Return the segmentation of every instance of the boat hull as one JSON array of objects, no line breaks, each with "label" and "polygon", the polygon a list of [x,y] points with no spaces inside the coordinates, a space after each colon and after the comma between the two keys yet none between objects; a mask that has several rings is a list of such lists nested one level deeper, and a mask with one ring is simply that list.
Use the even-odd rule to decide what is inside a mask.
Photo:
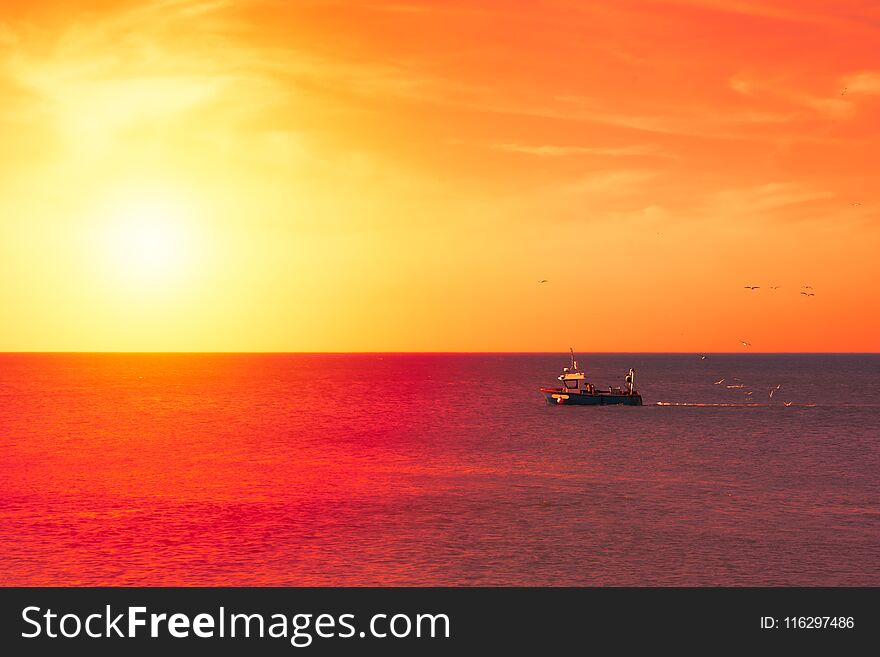
[{"label": "boat hull", "polygon": [[606,392],[582,393],[575,393],[563,389],[547,388],[540,389],[549,404],[562,405],[621,405],[642,406],[642,399],[639,393],[629,394],[621,394]]}]

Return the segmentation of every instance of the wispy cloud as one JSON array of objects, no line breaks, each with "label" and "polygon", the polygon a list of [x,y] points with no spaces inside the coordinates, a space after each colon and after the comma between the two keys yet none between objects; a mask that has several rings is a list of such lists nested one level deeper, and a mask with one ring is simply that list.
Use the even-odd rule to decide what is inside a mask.
[{"label": "wispy cloud", "polygon": [[595,98],[572,96],[561,96],[556,99],[561,102],[553,107],[535,108],[534,112],[571,120],[580,120],[662,134],[707,137],[721,139],[732,139],[749,138],[742,129],[751,126],[785,124],[794,117],[793,113],[752,109],[735,109],[719,107],[708,107],[695,104],[667,105],[656,106],[653,113],[638,114],[617,110],[604,106]]},{"label": "wispy cloud", "polygon": [[796,87],[789,81],[776,78],[762,78],[738,74],[731,77],[728,82],[730,88],[737,93],[750,98],[756,103],[765,100],[775,101],[780,100],[796,108],[806,108],[828,118],[839,119],[848,119],[854,115],[856,106],[851,97],[844,97],[837,87],[829,89],[827,95],[818,95]]},{"label": "wispy cloud", "polygon": [[842,81],[842,86],[847,89],[847,93],[860,94],[876,95],[880,94],[880,71],[866,71],[845,76]]},{"label": "wispy cloud", "polygon": [[636,186],[654,178],[658,175],[657,171],[645,169],[619,169],[592,173],[584,175],[574,180],[562,184],[559,189],[569,195],[598,195],[617,196],[631,193]]},{"label": "wispy cloud", "polygon": [[801,183],[793,182],[768,182],[757,185],[721,190],[710,195],[707,199],[707,212],[713,216],[722,216],[735,215],[752,218],[795,205],[806,204],[833,198],[835,194],[827,190],[811,188]]},{"label": "wispy cloud", "polygon": [[790,4],[785,4],[776,0],[652,0],[660,4],[685,6],[725,13],[784,22],[810,24],[826,28],[866,31],[876,31],[877,27],[868,21],[858,20],[857,16],[851,18],[839,10],[841,3],[829,2],[823,6],[805,2]]},{"label": "wispy cloud", "polygon": [[[80,100],[95,96],[132,107],[135,114],[174,113],[183,105],[207,102],[219,92],[237,90],[237,104],[253,104],[257,95],[263,101],[272,90],[276,101],[290,100],[294,96],[332,93],[418,100],[447,99],[456,85],[412,70],[404,63],[386,60],[366,61],[329,56],[303,42],[261,44],[252,40],[243,41],[249,19],[231,10],[241,10],[241,4],[224,1],[184,2],[177,0],[161,0],[141,5],[130,6],[92,20],[72,22],[58,31],[29,26],[4,26],[0,38],[17,46],[5,56],[4,67],[17,84],[68,110]],[[260,94],[248,93],[248,88],[260,87]],[[196,18],[198,39],[191,33]]]},{"label": "wispy cloud", "polygon": [[616,147],[598,147],[567,145],[552,145],[548,144],[533,145],[503,142],[505,143],[493,143],[489,145],[491,149],[512,153],[542,157],[563,157],[588,155],[617,157],[638,156],[672,157],[662,151],[655,145],[632,145]]}]

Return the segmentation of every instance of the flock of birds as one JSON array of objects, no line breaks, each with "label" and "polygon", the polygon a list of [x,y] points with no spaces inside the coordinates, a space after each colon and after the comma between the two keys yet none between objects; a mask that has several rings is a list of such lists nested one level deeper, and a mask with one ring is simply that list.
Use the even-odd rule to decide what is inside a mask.
[{"label": "flock of birds", "polygon": [[[743,391],[747,403],[756,403],[755,391],[747,389],[743,381],[737,377],[730,377],[730,380],[726,377],[714,382],[714,385],[723,385],[730,390],[739,390]],[[781,383],[769,389],[768,395],[768,399],[772,400],[775,394],[781,390],[783,386]],[[782,401],[783,405],[787,407],[791,406],[794,402],[790,401]],[[706,355],[700,355],[701,361],[706,359]],[[749,345],[744,342],[743,344]]]},{"label": "flock of birds", "polygon": [[[812,285],[801,285],[799,294],[806,297],[811,297],[815,296]],[[740,379],[734,377],[730,380],[734,382],[725,386],[729,389],[744,389],[745,386]],[[779,384],[769,390],[768,399],[772,399],[775,393],[782,389],[782,384]],[[753,401],[754,391],[750,390],[745,390],[745,395],[749,401]],[[747,285],[743,288],[752,291],[761,289],[761,286],[755,285]],[[744,340],[739,340],[742,346],[747,348],[752,346],[751,342]],[[772,285],[768,288],[774,291],[779,289],[783,286],[777,285]],[[713,383],[716,385],[723,385],[725,381],[725,377]],[[551,282],[547,279],[540,279],[537,284],[543,284]],[[784,406],[789,407],[794,403],[790,401],[783,401]],[[706,361],[707,356],[700,353],[699,358]],[[860,205],[858,202],[852,205]]]},{"label": "flock of birds", "polygon": [[[816,296],[811,285],[803,285],[800,291],[800,295],[809,297]],[[761,286],[753,285],[746,285],[744,288],[752,291],[761,289]],[[768,288],[774,291],[780,289],[782,286],[777,285],[769,286]],[[547,279],[540,279],[537,284],[544,284],[551,282]]]},{"label": "flock of birds", "polygon": [[[805,284],[801,286],[799,294],[808,298],[815,296],[814,288],[810,285]],[[761,289],[761,286],[753,285],[747,285],[743,288],[752,291]],[[752,346],[750,342],[744,340],[740,340],[741,345],[747,348]],[[783,286],[773,285],[768,288],[775,291],[779,289]],[[705,356],[701,357],[705,359]]]},{"label": "flock of birds", "polygon": [[[813,291],[813,287],[809,285],[801,285],[800,295],[811,297],[816,295]],[[761,286],[751,285],[747,285],[743,288],[753,291],[756,290],[761,289]],[[769,286],[769,289],[774,290],[774,291],[779,289],[783,286],[775,285],[773,286]]]},{"label": "flock of birds", "polygon": [[[731,381],[734,382],[726,385],[727,389],[743,390],[745,386],[739,378],[732,377]],[[812,286],[806,284],[801,286],[799,294],[807,297],[811,297],[815,296]],[[772,399],[775,393],[782,389],[782,384],[778,384],[769,390],[768,399]],[[746,389],[744,393],[749,402],[754,401],[754,391]],[[743,288],[752,291],[761,289],[761,286],[753,285],[747,285]],[[740,339],[739,341],[742,346],[747,348],[752,346],[751,342]],[[725,384],[725,377],[713,383],[716,385],[721,385]],[[768,288],[774,291],[779,289],[783,286],[776,285],[772,285]],[[788,407],[792,405],[793,401],[783,401],[784,406]],[[706,355],[699,355],[701,360],[706,360]]]}]

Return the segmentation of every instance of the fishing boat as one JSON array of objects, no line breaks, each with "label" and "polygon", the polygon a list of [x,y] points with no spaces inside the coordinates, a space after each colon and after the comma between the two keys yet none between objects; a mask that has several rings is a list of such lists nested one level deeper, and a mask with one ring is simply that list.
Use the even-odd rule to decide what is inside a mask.
[{"label": "fishing boat", "polygon": [[634,378],[635,370],[631,367],[625,377],[624,387],[617,387],[599,388],[587,381],[585,373],[579,370],[572,348],[570,367],[565,367],[558,380],[562,383],[562,387],[549,387],[540,389],[548,403],[562,405],[623,405],[642,406],[642,399],[640,393],[634,388]]}]

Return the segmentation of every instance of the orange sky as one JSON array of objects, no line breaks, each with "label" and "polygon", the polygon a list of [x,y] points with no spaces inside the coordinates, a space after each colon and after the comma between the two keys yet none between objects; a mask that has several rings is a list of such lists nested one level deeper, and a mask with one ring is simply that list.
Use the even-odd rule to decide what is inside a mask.
[{"label": "orange sky", "polygon": [[679,0],[584,2],[247,1],[37,2],[5,2],[0,17],[0,290],[0,350],[473,351],[597,351],[738,351],[744,339],[757,351],[880,351],[880,293],[875,277],[880,239],[877,156],[880,151],[880,7],[874,2]]}]

